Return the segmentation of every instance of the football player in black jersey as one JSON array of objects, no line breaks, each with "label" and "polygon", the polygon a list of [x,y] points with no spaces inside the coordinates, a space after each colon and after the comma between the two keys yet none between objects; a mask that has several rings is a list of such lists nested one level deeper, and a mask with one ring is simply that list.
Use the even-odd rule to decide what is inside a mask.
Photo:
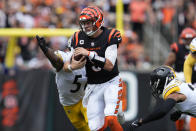
[{"label": "football player in black jersey", "polygon": [[119,108],[119,104],[121,99],[122,91],[122,81],[119,76],[119,72],[117,62],[117,51],[118,47],[121,42],[121,35],[119,31],[115,29],[110,29],[102,26],[104,22],[103,19],[103,14],[101,10],[97,7],[93,6],[89,6],[84,8],[81,13],[79,19],[79,23],[82,30],[74,33],[72,40],[73,47],[75,48],[74,56],[81,55],[86,56],[87,60],[86,66],[87,78],[88,78],[87,82],[88,84],[83,101],[84,106],[87,106],[87,114],[89,122],[89,126],[91,130],[96,130],[103,131],[108,126],[113,131],[122,131],[123,129],[117,120],[117,115]]},{"label": "football player in black jersey", "polygon": [[192,40],[196,35],[196,34],[195,30],[189,27],[186,28],[182,31],[180,35],[179,42],[177,43],[173,43],[170,48],[171,48],[171,52],[169,53],[168,57],[165,62],[165,65],[172,66],[176,72],[177,76],[179,75],[177,74],[181,72],[182,75],[181,80],[185,81],[183,73],[183,68],[184,62],[189,53],[189,45]]},{"label": "football player in black jersey", "polygon": [[[188,28],[183,29],[181,33],[179,38],[179,42],[177,44],[176,42],[172,44],[170,48],[171,48],[171,52],[169,53],[168,57],[165,62],[165,65],[172,66],[174,69],[178,78],[179,79],[185,82],[185,76],[184,78],[183,68],[184,62],[188,55],[190,50],[189,49],[189,45],[194,37],[196,36],[196,34],[195,30],[189,27],[186,27]],[[182,130],[180,128],[184,127],[180,124],[183,119],[180,119],[180,120],[176,122],[176,127],[178,130]],[[189,121],[189,119],[182,123],[187,123],[186,124],[186,128],[189,125],[186,121]],[[196,75],[196,71],[194,74]],[[185,118],[187,119],[186,116]],[[188,115],[187,117],[189,117]]]}]

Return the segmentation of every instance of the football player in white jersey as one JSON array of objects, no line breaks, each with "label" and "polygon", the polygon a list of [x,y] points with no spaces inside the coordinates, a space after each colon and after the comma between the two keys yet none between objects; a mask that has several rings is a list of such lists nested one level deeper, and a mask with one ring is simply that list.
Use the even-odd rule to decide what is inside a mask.
[{"label": "football player in white jersey", "polygon": [[74,57],[72,57],[73,51],[70,46],[70,42],[68,42],[68,46],[71,50],[67,52],[64,52],[59,50],[55,51],[52,49],[47,47],[45,43],[45,39],[42,37],[36,36],[36,38],[38,42],[38,44],[45,55],[50,61],[53,66],[56,70],[56,82],[59,95],[59,98],[60,102],[64,108],[64,110],[69,119],[75,128],[79,131],[90,131],[89,127],[88,126],[88,122],[86,112],[86,108],[83,107],[82,103],[82,99],[84,95],[84,91],[86,86],[87,81],[85,68],[84,66],[86,62],[85,58],[83,57],[78,61],[74,60]]},{"label": "football player in white jersey", "polygon": [[171,115],[171,119],[173,120],[177,120],[181,115],[182,114],[187,114],[196,117],[196,89],[190,84],[182,82],[177,79],[174,71],[172,67],[166,66],[161,66],[152,71],[150,75],[150,87],[152,91],[152,95],[156,97],[156,98],[160,98],[164,100],[163,104],[161,104],[155,108],[152,112],[145,117],[137,119],[133,123],[129,123],[130,128],[135,128],[141,126],[141,125],[161,118],[167,114],[174,106],[178,111]]},{"label": "football player in white jersey", "polygon": [[[196,87],[196,36],[191,42],[189,46],[190,46],[190,52],[188,56],[187,57],[187,58],[184,63],[184,68],[183,70],[186,82],[192,84]],[[190,131],[195,131],[196,129],[196,118],[192,117],[191,116],[190,123]]]}]

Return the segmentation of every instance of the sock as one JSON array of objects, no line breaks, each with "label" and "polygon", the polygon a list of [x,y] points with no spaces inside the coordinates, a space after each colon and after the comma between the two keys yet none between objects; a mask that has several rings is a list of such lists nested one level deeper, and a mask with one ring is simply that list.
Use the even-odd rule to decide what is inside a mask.
[{"label": "sock", "polygon": [[103,130],[107,128],[107,126],[109,126],[110,130],[113,131],[123,131],[123,129],[118,121],[116,116],[106,116],[105,119],[104,126],[98,131],[105,131]]}]

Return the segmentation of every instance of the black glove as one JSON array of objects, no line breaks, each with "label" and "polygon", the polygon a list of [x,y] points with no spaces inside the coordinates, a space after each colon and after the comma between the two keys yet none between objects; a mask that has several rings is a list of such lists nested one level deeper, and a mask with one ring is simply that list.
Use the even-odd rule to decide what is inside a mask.
[{"label": "black glove", "polygon": [[129,123],[130,130],[132,130],[142,125],[141,119],[138,119],[136,120],[130,124]]},{"label": "black glove", "polygon": [[39,47],[41,48],[44,53],[46,53],[48,49],[48,47],[46,45],[45,38],[44,37],[40,37],[37,35],[36,34],[36,38],[38,42]]},{"label": "black glove", "polygon": [[170,115],[170,119],[173,121],[177,121],[181,116],[182,112],[180,111],[176,111],[174,112]]}]

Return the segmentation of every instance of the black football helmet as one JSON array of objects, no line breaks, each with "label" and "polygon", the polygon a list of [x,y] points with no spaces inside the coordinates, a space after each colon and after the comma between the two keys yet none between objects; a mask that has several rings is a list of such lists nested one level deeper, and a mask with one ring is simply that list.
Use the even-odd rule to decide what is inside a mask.
[{"label": "black football helmet", "polygon": [[168,66],[161,66],[153,70],[151,74],[150,75],[150,87],[152,91],[152,95],[155,97],[159,97],[162,93],[164,88],[165,88],[165,86],[169,84],[169,82],[173,80],[176,76],[174,71],[173,68],[172,68]]}]

